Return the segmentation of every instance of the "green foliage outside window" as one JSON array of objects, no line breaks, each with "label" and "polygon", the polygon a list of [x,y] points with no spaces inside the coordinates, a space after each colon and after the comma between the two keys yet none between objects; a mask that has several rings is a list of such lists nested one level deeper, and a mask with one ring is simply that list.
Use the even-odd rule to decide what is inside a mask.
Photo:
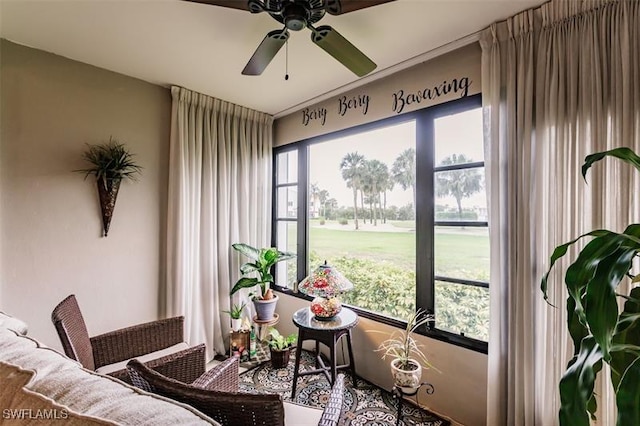
[{"label": "green foliage outside window", "polygon": [[[355,284],[354,290],[340,296],[344,303],[355,306],[397,319],[405,319],[416,311],[415,281],[415,271],[395,265],[389,262],[342,256],[325,259]],[[482,340],[487,342],[488,338],[489,304],[488,289],[476,287],[443,283],[436,286],[436,319],[438,328]],[[311,251],[310,262],[312,267],[323,262],[316,252]],[[486,280],[486,274],[477,270],[475,279]]]}]

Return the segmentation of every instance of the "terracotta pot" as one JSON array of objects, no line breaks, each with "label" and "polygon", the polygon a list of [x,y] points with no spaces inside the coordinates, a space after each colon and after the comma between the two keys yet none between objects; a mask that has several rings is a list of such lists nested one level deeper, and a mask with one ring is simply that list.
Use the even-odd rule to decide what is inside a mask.
[{"label": "terracotta pot", "polygon": [[422,367],[419,362],[413,359],[409,359],[407,368],[399,368],[400,360],[395,358],[390,364],[395,386],[399,387],[404,394],[415,394],[420,387],[422,374]]},{"label": "terracotta pot", "polygon": [[284,350],[280,351],[270,348],[271,362],[273,368],[277,369],[282,368],[286,368],[290,360],[290,356],[291,348],[288,348]]},{"label": "terracotta pot", "polygon": [[120,185],[122,179],[101,179],[97,181],[97,185],[103,222],[103,236],[107,237],[111,220],[115,206],[116,200]]}]

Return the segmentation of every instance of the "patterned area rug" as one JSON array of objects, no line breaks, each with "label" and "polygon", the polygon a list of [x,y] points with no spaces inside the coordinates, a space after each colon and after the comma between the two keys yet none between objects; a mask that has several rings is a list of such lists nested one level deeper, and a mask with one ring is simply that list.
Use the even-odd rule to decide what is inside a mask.
[{"label": "patterned area rug", "polygon": [[[353,386],[352,378],[348,371],[344,371],[345,375],[345,393],[343,401],[343,412],[340,425],[351,426],[395,426],[397,422],[398,401],[394,395],[359,378],[356,387]],[[240,377],[240,391],[252,393],[280,393],[285,401],[291,401],[291,387],[293,380],[294,360],[294,352],[286,369],[273,369],[270,362],[266,362],[251,370],[242,373]],[[323,409],[330,392],[330,386],[324,375],[320,374],[303,376],[299,378],[295,403]],[[425,410],[419,408],[404,400],[400,425],[441,426],[447,426],[449,422]],[[313,354],[305,350],[302,354],[300,371],[306,371],[314,368],[314,359]]]}]

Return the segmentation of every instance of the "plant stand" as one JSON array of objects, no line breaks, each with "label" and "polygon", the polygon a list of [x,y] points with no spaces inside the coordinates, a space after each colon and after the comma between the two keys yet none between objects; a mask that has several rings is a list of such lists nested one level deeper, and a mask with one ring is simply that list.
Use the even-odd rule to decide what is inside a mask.
[{"label": "plant stand", "polygon": [[[434,388],[432,384],[424,382],[426,383],[421,383],[420,387],[414,392],[408,393],[404,392],[402,388],[394,385],[392,392],[394,396],[398,398],[398,409],[396,419],[396,426],[400,426],[402,421],[402,410],[404,399],[404,397],[409,397],[416,396],[421,388],[425,386],[425,392],[430,395],[434,393]],[[416,397],[416,406],[421,407],[418,403]]]},{"label": "plant stand", "polygon": [[257,329],[256,337],[260,343],[265,340],[269,327],[276,325],[279,321],[279,314],[275,313],[272,319],[266,321],[257,319],[257,315],[253,317],[253,321],[256,325]]}]

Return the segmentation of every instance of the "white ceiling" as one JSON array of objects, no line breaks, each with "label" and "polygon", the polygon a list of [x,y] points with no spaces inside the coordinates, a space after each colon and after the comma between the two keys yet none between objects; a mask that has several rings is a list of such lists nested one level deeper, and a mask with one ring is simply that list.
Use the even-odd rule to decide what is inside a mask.
[{"label": "white ceiling", "polygon": [[[242,76],[242,69],[268,31],[281,28],[280,24],[266,14],[253,15],[245,11],[175,0],[0,0],[0,36],[9,40],[164,86],[178,85],[241,105],[276,115],[338,88],[355,83],[357,77],[310,41],[310,31],[291,32],[289,43],[289,80],[285,81],[285,47],[281,50],[261,76]],[[379,66],[368,79],[375,78],[381,71],[481,30],[493,22],[544,2],[540,0],[399,0],[338,16],[325,15],[318,25],[331,25],[373,60]]]}]

